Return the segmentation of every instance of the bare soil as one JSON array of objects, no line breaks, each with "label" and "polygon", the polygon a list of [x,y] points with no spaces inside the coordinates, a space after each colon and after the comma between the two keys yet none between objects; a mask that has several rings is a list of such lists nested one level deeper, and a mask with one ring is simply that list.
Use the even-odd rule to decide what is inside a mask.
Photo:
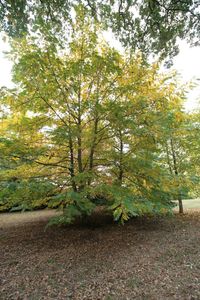
[{"label": "bare soil", "polygon": [[113,223],[109,216],[95,215],[91,222],[61,228],[55,227],[44,230],[47,220],[54,212],[45,211],[21,214],[0,214],[0,299],[33,299],[37,300],[44,299],[88,299],[123,300],[127,299],[156,300],[163,299],[200,300],[200,212],[189,212],[182,216],[155,218],[139,218],[132,220],[123,226]]}]

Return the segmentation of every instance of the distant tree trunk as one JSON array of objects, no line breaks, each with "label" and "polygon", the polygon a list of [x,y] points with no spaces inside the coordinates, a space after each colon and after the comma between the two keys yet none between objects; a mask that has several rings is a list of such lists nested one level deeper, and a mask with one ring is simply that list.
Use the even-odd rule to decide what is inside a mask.
[{"label": "distant tree trunk", "polygon": [[120,151],[119,168],[118,181],[121,186],[123,182],[124,169],[123,171],[123,150],[124,148],[122,136],[122,132],[123,131],[119,130],[120,147],[119,149]]},{"label": "distant tree trunk", "polygon": [[[94,157],[96,142],[98,130],[98,115],[96,112],[94,123],[94,127],[93,138],[91,147],[90,151],[89,160],[89,171],[92,172],[93,168],[94,161]],[[90,177],[88,180],[88,185],[90,185],[92,181]]]},{"label": "distant tree trunk", "polygon": [[183,203],[181,197],[179,200],[178,198],[179,208],[179,213],[182,214],[183,214],[184,210],[183,212]]},{"label": "distant tree trunk", "polygon": [[[93,133],[93,137],[90,150],[89,159],[89,171],[92,173],[94,162],[94,157],[96,145],[98,131],[99,117],[98,109],[99,99],[99,78],[97,78],[97,92],[96,90],[97,96],[95,105],[94,116],[94,124]],[[89,178],[88,181],[88,185],[91,185],[92,179],[93,178]]]},{"label": "distant tree trunk", "polygon": [[[178,175],[178,170],[176,156],[174,146],[173,140],[171,137],[170,141],[172,153],[173,161],[175,175],[178,176],[179,174]],[[179,209],[179,213],[182,214],[184,212],[183,207],[182,196],[181,198],[180,192],[178,196]]]},{"label": "distant tree trunk", "polygon": [[[78,118],[77,116],[78,122],[77,126],[78,132],[77,140],[78,144],[77,155],[78,166],[78,170],[79,174],[82,173],[83,173],[82,154],[82,124],[81,113],[82,115],[81,108],[81,74],[80,76],[79,88],[78,95]],[[80,184],[78,186],[78,190],[81,191],[84,189],[84,182],[80,182]]]},{"label": "distant tree trunk", "polygon": [[72,186],[73,189],[76,193],[77,189],[76,184],[74,179],[75,175],[74,168],[74,155],[73,144],[71,136],[71,131],[70,129],[69,136],[69,141],[70,157],[70,165],[69,169],[71,178]]},{"label": "distant tree trunk", "polygon": [[166,144],[166,148],[167,160],[170,173],[173,175],[172,166],[171,167],[170,156],[167,142]]}]

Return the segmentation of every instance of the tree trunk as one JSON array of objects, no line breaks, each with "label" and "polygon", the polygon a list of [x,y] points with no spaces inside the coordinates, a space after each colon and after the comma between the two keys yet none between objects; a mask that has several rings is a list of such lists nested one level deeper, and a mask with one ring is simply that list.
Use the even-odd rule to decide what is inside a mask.
[{"label": "tree trunk", "polygon": [[73,144],[71,136],[71,132],[70,131],[69,137],[69,141],[70,157],[70,168],[69,168],[71,179],[73,191],[75,191],[76,193],[77,189],[76,184],[74,180],[75,175],[74,170],[74,155]]},{"label": "tree trunk", "polygon": [[74,192],[77,192],[77,187],[75,181],[75,175],[74,158],[74,149],[72,137],[71,123],[71,119],[69,115],[68,117],[68,123],[69,129],[68,127],[69,141],[69,153],[70,165],[68,169],[69,169],[71,180],[72,187]]},{"label": "tree trunk", "polygon": [[183,209],[183,204],[182,199],[178,199],[179,207],[179,213],[182,214],[183,214],[184,210]]},{"label": "tree trunk", "polygon": [[[90,151],[89,158],[89,171],[92,173],[94,161],[94,156],[96,144],[98,130],[99,116],[98,112],[99,96],[99,78],[97,78],[97,92],[96,90],[97,96],[95,105],[94,116],[94,120],[93,137]],[[90,178],[89,177],[88,182],[89,187],[92,181],[92,178]]]},{"label": "tree trunk", "polygon": [[[170,140],[171,145],[172,153],[174,168],[175,175],[178,176],[179,174],[177,166],[176,154],[175,153],[174,144],[172,138]],[[178,197],[179,209],[179,213],[182,214],[183,212],[183,205],[181,196],[179,193]]]},{"label": "tree trunk", "polygon": [[171,165],[169,151],[167,141],[166,144],[166,148],[167,160],[170,173],[173,175],[172,166]]},{"label": "tree trunk", "polygon": [[[90,151],[89,160],[89,171],[91,172],[93,169],[94,158],[95,148],[96,144],[95,146],[97,136],[98,124],[98,115],[96,114],[94,123],[94,127],[93,138],[91,147]],[[88,180],[88,185],[90,185],[92,180],[91,179],[90,177]]]},{"label": "tree trunk", "polygon": [[[78,112],[77,121],[78,119],[77,128],[78,132],[77,137],[77,147],[78,145],[77,153],[78,171],[79,174],[83,173],[82,153],[82,116],[81,118],[82,114],[81,100],[82,102],[81,95],[81,86],[82,82],[81,79],[81,75],[80,73],[79,82],[78,99]],[[78,191],[82,191],[84,188],[84,181],[81,181],[78,185]]]},{"label": "tree trunk", "polygon": [[123,182],[123,177],[124,173],[123,170],[124,172],[123,167],[123,148],[124,148],[122,136],[122,132],[123,131],[119,130],[120,146],[120,155],[119,164],[119,168],[118,181],[120,185],[121,186]]}]

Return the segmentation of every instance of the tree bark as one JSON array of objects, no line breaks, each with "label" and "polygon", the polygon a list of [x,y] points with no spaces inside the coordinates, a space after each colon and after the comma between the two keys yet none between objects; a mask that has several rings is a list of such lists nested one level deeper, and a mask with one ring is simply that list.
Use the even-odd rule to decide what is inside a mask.
[{"label": "tree bark", "polygon": [[123,182],[123,176],[124,172],[123,167],[123,150],[124,146],[123,144],[122,133],[120,129],[119,131],[120,147],[119,151],[120,150],[119,168],[118,181],[121,186]]},{"label": "tree bark", "polygon": [[[179,174],[177,166],[176,154],[175,153],[174,144],[172,138],[170,140],[172,153],[173,161],[175,175],[178,176]],[[179,192],[178,197],[179,208],[179,212],[181,215],[184,211],[183,208],[183,204],[182,199],[180,194]]]},{"label": "tree bark", "polygon": [[184,210],[183,209],[183,203],[181,197],[179,200],[178,198],[179,208],[179,213],[182,214],[183,214]]},{"label": "tree bark", "polygon": [[83,172],[82,159],[82,127],[80,126],[82,126],[81,122],[82,124],[81,115],[81,78],[80,81],[78,96],[78,154],[77,152],[78,160],[78,165],[79,173],[81,173]]},{"label": "tree bark", "polygon": [[[89,158],[89,171],[91,172],[93,170],[94,162],[94,156],[96,144],[97,137],[98,131],[99,116],[98,112],[99,96],[99,76],[97,79],[97,88],[96,93],[97,91],[96,100],[94,114],[94,120],[93,137],[90,151]],[[90,177],[88,180],[88,185],[90,185],[92,181],[92,180]]]},{"label": "tree bark", "polygon": [[90,152],[89,165],[89,170],[92,170],[93,168],[93,164],[94,154],[96,139],[98,127],[98,117],[96,114],[94,124],[93,139]]},{"label": "tree bark", "polygon": [[69,141],[70,157],[70,166],[69,168],[71,179],[73,191],[75,191],[76,193],[77,189],[76,184],[74,178],[75,180],[74,164],[74,155],[73,144],[71,136],[71,132],[69,135]]},{"label": "tree bark", "polygon": [[71,121],[69,116],[69,142],[70,158],[70,165],[69,170],[71,178],[71,180],[73,191],[77,192],[77,189],[75,181],[75,177],[74,162],[74,152],[72,136],[71,127]]}]

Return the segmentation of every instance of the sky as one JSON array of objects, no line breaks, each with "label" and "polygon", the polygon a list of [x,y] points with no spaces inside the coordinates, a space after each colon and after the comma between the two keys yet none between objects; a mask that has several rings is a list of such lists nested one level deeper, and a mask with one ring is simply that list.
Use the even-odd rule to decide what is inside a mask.
[{"label": "sky", "polygon": [[[199,79],[199,81],[197,81],[197,85],[192,91],[188,93],[187,98],[185,105],[185,110],[190,111],[196,108],[200,102],[200,51],[200,47],[195,47],[191,48],[185,41],[180,41],[180,53],[174,58],[174,62],[173,69],[177,70],[182,82],[187,82],[191,80]],[[0,36],[0,87],[2,86],[13,87],[11,71],[12,67],[12,63],[8,59],[4,53],[5,51],[9,51],[9,45],[3,41],[2,36]],[[119,43],[111,37],[110,33],[105,34],[105,39],[112,42],[110,44],[116,45],[116,49],[120,47]]]},{"label": "sky", "polygon": [[12,85],[12,78],[11,74],[12,64],[5,56],[4,51],[9,51],[9,46],[7,43],[3,42],[2,36],[0,34],[0,87],[3,86],[11,87]]},{"label": "sky", "polygon": [[188,99],[185,105],[186,110],[191,110],[199,105],[200,105],[200,47],[190,47],[185,41],[181,41],[180,44],[180,52],[174,59],[174,64],[173,68],[176,69],[182,78],[182,81],[185,82],[192,80],[196,80],[196,82],[197,86],[188,94]]}]

